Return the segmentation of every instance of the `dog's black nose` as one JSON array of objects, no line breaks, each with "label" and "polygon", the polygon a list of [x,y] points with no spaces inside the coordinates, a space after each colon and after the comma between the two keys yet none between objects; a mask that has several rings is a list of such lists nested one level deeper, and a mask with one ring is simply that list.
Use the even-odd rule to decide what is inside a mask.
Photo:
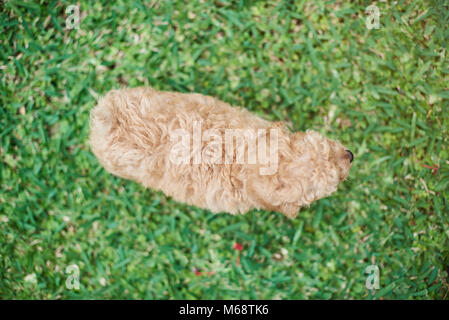
[{"label": "dog's black nose", "polygon": [[353,153],[349,150],[346,150],[347,154],[348,154],[349,160],[352,164],[354,157]]}]

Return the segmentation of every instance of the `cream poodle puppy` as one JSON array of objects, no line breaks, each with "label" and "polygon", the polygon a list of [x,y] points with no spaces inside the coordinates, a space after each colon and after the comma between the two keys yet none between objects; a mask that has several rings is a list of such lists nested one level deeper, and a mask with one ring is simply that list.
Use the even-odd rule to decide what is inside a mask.
[{"label": "cream poodle puppy", "polygon": [[99,100],[98,104],[91,112],[90,127],[90,144],[93,152],[106,170],[120,177],[134,180],[146,187],[161,190],[175,200],[208,209],[213,212],[245,213],[253,208],[281,212],[289,217],[295,217],[300,207],[310,205],[313,201],[331,195],[347,176],[353,159],[353,154],[338,142],[327,138],[314,131],[292,133],[284,123],[267,121],[239,107],[235,107],[209,96],[159,91],[149,88],[112,90]]}]

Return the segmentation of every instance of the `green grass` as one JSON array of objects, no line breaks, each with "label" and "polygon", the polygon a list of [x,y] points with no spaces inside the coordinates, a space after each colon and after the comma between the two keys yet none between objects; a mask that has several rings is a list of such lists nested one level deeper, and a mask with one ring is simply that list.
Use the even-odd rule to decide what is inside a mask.
[{"label": "green grass", "polygon": [[[0,11],[0,299],[66,299],[78,298],[175,299],[304,299],[333,298],[370,299],[448,299],[449,231],[449,155],[448,146],[449,108],[448,5],[446,1],[402,1],[377,4],[381,13],[379,30],[365,28],[365,9],[371,1],[298,1],[293,5],[286,1],[157,1],[145,6],[139,1],[80,1],[82,17],[79,30],[65,28],[67,1],[4,1]],[[301,211],[296,219],[288,220],[282,214],[256,211],[240,216],[213,213],[175,202],[161,194],[108,174],[88,149],[89,113],[98,96],[115,87],[150,85],[158,89],[209,94],[273,120],[291,120],[295,130],[314,129],[339,140],[356,154],[350,177],[335,194]],[[365,288],[365,269],[373,263],[380,268],[380,290],[372,291]],[[73,291],[66,287],[66,266],[79,265],[81,288]],[[243,244],[239,266],[234,243]],[[421,165],[440,165],[436,174]]]}]

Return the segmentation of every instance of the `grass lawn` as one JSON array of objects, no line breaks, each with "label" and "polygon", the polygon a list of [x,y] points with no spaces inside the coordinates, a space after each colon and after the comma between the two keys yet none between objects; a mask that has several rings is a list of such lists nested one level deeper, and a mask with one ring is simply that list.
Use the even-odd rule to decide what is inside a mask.
[{"label": "grass lawn", "polygon": [[[211,1],[154,1],[80,1],[80,29],[66,29],[68,1],[5,0],[0,7],[0,299],[90,299],[94,298],[141,299],[449,299],[448,267],[449,263],[449,50],[449,3],[441,0],[376,2],[380,12],[379,29],[367,29],[365,9],[371,1]],[[337,139],[354,152],[355,159],[349,178],[333,196],[314,203],[290,220],[279,213],[256,211],[243,215],[216,214],[179,203],[135,183],[112,176],[102,168],[88,147],[89,113],[99,96],[114,88],[146,85],[162,90],[204,93],[246,108],[268,119],[292,121],[295,130],[313,129]],[[368,266],[379,268],[379,289],[367,289]],[[79,269],[79,289],[67,285]]]}]

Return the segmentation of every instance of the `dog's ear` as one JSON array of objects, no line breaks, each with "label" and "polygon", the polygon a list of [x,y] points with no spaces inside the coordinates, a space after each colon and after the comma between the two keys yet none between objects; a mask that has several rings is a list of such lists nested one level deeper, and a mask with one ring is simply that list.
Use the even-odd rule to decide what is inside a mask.
[{"label": "dog's ear", "polygon": [[292,135],[291,144],[292,149],[300,153],[301,154],[306,150],[307,150],[306,144],[305,144],[304,140],[306,137],[306,133],[302,132],[296,132]]},{"label": "dog's ear", "polygon": [[295,218],[298,214],[298,212],[300,208],[301,207],[297,205],[292,203],[286,203],[282,205],[279,210],[277,210],[285,215],[289,218]]},{"label": "dog's ear", "polygon": [[251,197],[255,198],[256,202],[263,204],[263,209],[281,212],[291,218],[296,216],[299,209],[299,205],[297,205],[297,201],[301,194],[301,187],[286,179],[280,173],[272,175],[263,175],[257,174],[257,176],[248,180],[247,192]]}]

